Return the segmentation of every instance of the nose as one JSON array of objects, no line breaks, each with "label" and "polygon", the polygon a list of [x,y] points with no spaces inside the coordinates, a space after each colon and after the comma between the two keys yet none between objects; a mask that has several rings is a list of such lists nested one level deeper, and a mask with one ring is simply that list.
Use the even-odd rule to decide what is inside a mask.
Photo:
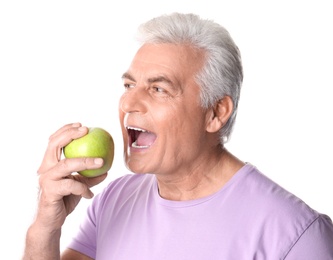
[{"label": "nose", "polygon": [[129,113],[138,112],[145,113],[146,111],[146,101],[147,97],[146,96],[144,87],[143,87],[136,86],[132,88],[127,90],[126,91],[121,97],[120,100],[120,109],[125,113]]}]

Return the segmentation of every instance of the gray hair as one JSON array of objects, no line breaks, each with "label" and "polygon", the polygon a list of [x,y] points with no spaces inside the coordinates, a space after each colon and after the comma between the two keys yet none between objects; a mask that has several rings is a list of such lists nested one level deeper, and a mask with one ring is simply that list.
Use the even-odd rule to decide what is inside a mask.
[{"label": "gray hair", "polygon": [[205,52],[206,61],[201,71],[196,77],[197,82],[201,88],[201,94],[200,98],[203,108],[208,108],[213,106],[225,96],[230,96],[233,102],[233,111],[229,119],[226,123],[220,130],[220,142],[222,146],[228,141],[232,132],[237,113],[238,104],[243,77],[243,71],[240,53],[229,33],[225,28],[211,20],[205,20],[194,14],[189,14],[173,13],[169,15],[163,15],[152,19],[141,25],[138,30],[137,39],[142,43],[161,43],[184,44],[190,44],[196,48],[204,50]]}]

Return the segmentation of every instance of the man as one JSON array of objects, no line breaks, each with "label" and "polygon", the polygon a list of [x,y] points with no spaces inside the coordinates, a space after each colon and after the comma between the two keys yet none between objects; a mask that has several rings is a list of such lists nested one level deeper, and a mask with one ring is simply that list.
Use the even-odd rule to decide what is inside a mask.
[{"label": "man", "polygon": [[89,188],[103,181],[106,175],[90,178],[72,174],[80,170],[98,168],[103,163],[100,158],[60,159],[62,148],[72,140],[87,134],[87,128],[78,123],[66,125],[52,135],[39,171],[41,191],[36,219],[28,230],[24,259],[212,259],[317,259],[333,259],[333,224],[329,217],[315,211],[299,199],[266,177],[253,165],[242,161],[230,153],[224,146],[232,131],[236,114],[243,74],[239,50],[226,30],[212,21],[200,19],[197,15],[176,13],[152,19],[140,27],[140,39],[143,43],[123,77],[125,90],[119,102],[119,112],[124,141],[124,156],[127,167],[134,173],[115,179],[94,199],[76,237],[65,251],[60,255],[59,246],[61,228],[68,214],[75,208],[81,197],[92,198]]}]

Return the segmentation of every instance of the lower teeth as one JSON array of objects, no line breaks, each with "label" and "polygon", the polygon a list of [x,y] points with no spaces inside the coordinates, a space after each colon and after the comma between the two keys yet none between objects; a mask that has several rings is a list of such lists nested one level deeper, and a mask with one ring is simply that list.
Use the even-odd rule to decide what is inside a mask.
[{"label": "lower teeth", "polygon": [[150,146],[141,146],[137,145],[136,141],[132,143],[132,147],[135,148],[147,148]]}]

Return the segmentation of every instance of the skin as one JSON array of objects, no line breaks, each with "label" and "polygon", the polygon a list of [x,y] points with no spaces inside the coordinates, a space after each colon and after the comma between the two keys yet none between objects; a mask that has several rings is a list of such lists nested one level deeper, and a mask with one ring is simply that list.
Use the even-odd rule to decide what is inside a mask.
[{"label": "skin", "polygon": [[[194,49],[186,45],[160,44],[146,44],[139,49],[127,72],[123,75],[125,92],[121,98],[119,108],[124,140],[125,161],[129,169],[138,173],[153,173],[157,176],[160,194],[164,198],[171,200],[184,200],[193,199],[209,195],[220,189],[243,164],[219,145],[218,131],[228,119],[232,111],[232,102],[229,97],[225,97],[212,108],[208,109],[203,109],[200,104],[200,89],[195,80],[195,76],[203,66],[204,58],[203,51]],[[155,141],[149,148],[139,149],[132,149],[129,144],[125,126],[132,126],[145,129],[155,133],[157,137]]]},{"label": "skin", "polygon": [[[123,76],[125,90],[119,102],[119,114],[124,140],[124,160],[129,169],[137,173],[152,173],[156,175],[158,182],[160,197],[171,200],[186,200],[195,199],[209,195],[220,189],[244,164],[219,144],[218,130],[225,124],[230,116],[233,104],[228,96],[224,97],[211,108],[207,109],[202,108],[199,101],[200,91],[194,77],[202,67],[204,60],[204,52],[192,48],[186,45],[158,44],[146,44],[139,49],[130,66]],[[98,184],[105,179],[106,174],[93,178],[88,178],[71,174],[80,170],[97,168],[101,167],[101,161],[90,158],[64,159],[60,157],[63,147],[73,139],[81,137],[88,132],[87,128],[76,123],[64,126],[51,136],[44,158],[38,172],[40,177],[40,191],[39,205],[35,220],[27,232],[26,246],[23,259],[43,259],[84,260],[92,259],[74,250],[66,249],[61,256],[59,246],[61,228],[68,214],[72,212],[82,197],[90,199],[93,195],[89,188]],[[148,148],[134,148],[130,146],[126,126],[130,126],[147,130],[157,135],[155,140]]]},{"label": "skin", "polygon": [[[66,218],[75,208],[82,197],[89,199],[93,197],[93,193],[91,192],[90,188],[98,184],[106,178],[106,174],[93,178],[88,178],[72,173],[86,169],[94,169],[99,168],[103,165],[103,160],[99,158],[87,158],[61,159],[62,148],[74,139],[81,137],[88,133],[88,127],[82,127],[80,123],[75,123],[63,126],[49,138],[49,143],[42,162],[38,170],[40,190],[38,209],[34,221],[27,231],[26,242],[26,246],[23,259],[60,259],[60,251],[59,247],[61,228]],[[72,257],[70,252],[66,257],[66,253],[61,259],[90,259],[71,250],[75,253]]]}]

